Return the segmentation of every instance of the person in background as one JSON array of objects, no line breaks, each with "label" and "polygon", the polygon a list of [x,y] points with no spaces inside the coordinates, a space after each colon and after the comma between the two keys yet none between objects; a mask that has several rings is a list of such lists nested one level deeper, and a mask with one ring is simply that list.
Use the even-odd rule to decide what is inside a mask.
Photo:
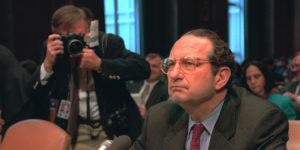
[{"label": "person in background", "polygon": [[285,95],[289,97],[294,101],[298,103],[300,103],[300,71],[300,52],[296,52],[292,59],[291,70],[295,75],[295,81],[287,84],[287,85],[282,88],[280,92]]},{"label": "person in background", "polygon": [[276,79],[274,77],[279,76],[281,79],[282,77],[284,82],[287,78],[289,73],[288,65],[288,61],[287,57],[284,56],[280,56],[280,57],[276,59],[275,57],[274,61],[273,66],[272,70],[273,68],[274,78],[273,76],[274,80]]},{"label": "person in background", "polygon": [[162,58],[159,54],[155,53],[151,53],[146,56],[146,61],[148,61],[150,65],[151,73],[149,78],[145,80],[141,81],[134,81],[133,83],[129,84],[129,92],[130,90],[132,96],[135,100],[139,108],[142,118],[144,118],[145,112],[152,106],[160,102],[167,100],[168,98],[167,84],[163,78],[162,73],[160,68],[162,63]]},{"label": "person in background", "polygon": [[292,82],[288,83],[280,89],[280,93],[286,96],[290,97],[293,102],[293,105],[298,117],[297,119],[300,119],[300,81],[300,52],[296,52],[292,58],[290,69],[292,74],[293,74],[294,78],[294,79]]},{"label": "person in background", "polygon": [[7,129],[13,124],[21,120],[33,117],[33,106],[30,102],[25,93],[25,86],[26,82],[30,76],[28,72],[22,67],[17,59],[13,53],[6,47],[0,44],[0,66],[1,70],[0,77],[0,132],[4,134]]},{"label": "person in background", "polygon": [[291,99],[288,97],[280,94],[272,93],[272,91],[271,91],[274,86],[273,77],[272,79],[271,74],[261,62],[254,60],[253,61],[249,61],[245,66],[245,72],[244,72],[246,87],[248,89],[254,94],[264,99],[267,99],[276,106],[283,111],[289,120],[293,120],[297,118],[297,115],[294,109]]},{"label": "person in background", "polygon": [[20,63],[23,68],[27,71],[28,71],[28,72],[31,76],[35,71],[37,67],[37,63],[34,61],[30,59],[27,59],[20,62]]},{"label": "person in background", "polygon": [[[274,63],[274,59],[272,58],[266,57],[261,60],[261,63],[263,63],[265,67],[267,72],[268,72],[272,75],[273,85],[274,83],[274,88],[272,88],[272,92],[273,91],[277,93],[279,93],[279,91],[281,88],[285,83],[285,79],[283,75],[278,73],[278,72],[275,71]],[[286,76],[287,78],[287,73]]]},{"label": "person in background", "polygon": [[160,149],[171,150],[189,150],[193,149],[210,150],[225,150],[266,149],[279,150],[286,149],[286,143],[288,139],[288,121],[284,114],[270,103],[252,94],[245,89],[239,87],[231,88],[231,75],[234,74],[235,66],[234,55],[225,43],[215,32],[205,29],[197,29],[185,33],[172,47],[169,58],[163,61],[162,70],[167,75],[170,100],[158,104],[150,108],[146,115],[141,134],[130,149],[137,150],[156,150]]},{"label": "person in background", "polygon": [[[31,99],[39,99],[39,110],[41,118],[47,119],[49,115],[49,106],[56,108],[55,122],[69,133],[72,138],[72,148],[88,150],[98,149],[102,141],[109,139],[111,140],[117,136],[123,134],[130,136],[134,140],[140,134],[142,122],[138,109],[126,86],[126,81],[133,80],[140,80],[148,78],[150,74],[149,64],[141,56],[126,49],[122,38],[116,35],[110,34],[106,34],[100,31],[96,39],[100,44],[93,47],[83,39],[90,36],[88,20],[84,11],[78,7],[71,5],[65,5],[55,11],[52,16],[51,25],[53,33],[49,35],[45,45],[44,56],[40,65],[30,80],[27,93]],[[69,111],[62,111],[63,108],[71,110]]]}]

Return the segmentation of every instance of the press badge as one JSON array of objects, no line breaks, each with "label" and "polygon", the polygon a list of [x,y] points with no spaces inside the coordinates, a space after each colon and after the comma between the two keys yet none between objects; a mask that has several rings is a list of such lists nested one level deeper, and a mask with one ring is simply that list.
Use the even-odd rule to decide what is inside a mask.
[{"label": "press badge", "polygon": [[65,119],[68,119],[70,115],[71,105],[71,101],[65,100],[61,100],[59,108],[57,115],[57,117]]}]

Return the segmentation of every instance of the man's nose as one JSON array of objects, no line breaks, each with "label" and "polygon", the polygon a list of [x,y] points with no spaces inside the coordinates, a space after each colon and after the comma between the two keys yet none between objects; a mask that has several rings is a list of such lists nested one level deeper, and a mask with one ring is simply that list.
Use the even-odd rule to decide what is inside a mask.
[{"label": "man's nose", "polygon": [[171,70],[169,70],[168,76],[171,78],[178,78],[178,76],[182,75],[183,72],[182,71],[180,67],[179,63],[176,63],[173,69]]}]

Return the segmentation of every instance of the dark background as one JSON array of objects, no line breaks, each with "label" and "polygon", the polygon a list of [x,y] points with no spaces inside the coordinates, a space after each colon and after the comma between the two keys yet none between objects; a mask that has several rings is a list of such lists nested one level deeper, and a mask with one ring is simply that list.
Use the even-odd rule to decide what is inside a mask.
[{"label": "dark background", "polygon": [[[145,53],[157,52],[164,56],[168,56],[171,47],[178,37],[189,30],[201,27],[209,28],[215,31],[226,41],[228,40],[228,31],[227,12],[228,4],[227,0],[142,0],[142,14],[143,43],[141,51]],[[50,19],[53,12],[59,7],[65,4],[72,4],[89,7],[93,10],[100,23],[100,29],[104,31],[105,22],[104,17],[103,0],[28,0],[24,1],[18,0],[0,0],[0,43],[12,50],[20,61],[26,59],[32,59],[39,63],[40,55],[40,51],[43,42],[51,32],[50,27]],[[250,0],[245,4],[247,17],[245,22],[246,28],[246,59],[260,59],[264,57],[273,57],[288,56],[292,55],[295,51],[300,50],[300,33],[299,35],[300,27],[300,2],[296,0]]]}]

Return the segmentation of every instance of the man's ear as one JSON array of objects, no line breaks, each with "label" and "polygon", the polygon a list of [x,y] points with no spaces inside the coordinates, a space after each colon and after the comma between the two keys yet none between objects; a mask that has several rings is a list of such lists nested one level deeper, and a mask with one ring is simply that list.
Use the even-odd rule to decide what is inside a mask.
[{"label": "man's ear", "polygon": [[223,88],[228,82],[230,78],[231,74],[231,69],[228,67],[219,67],[218,70],[217,74],[215,76],[215,86],[216,90],[219,90]]}]

